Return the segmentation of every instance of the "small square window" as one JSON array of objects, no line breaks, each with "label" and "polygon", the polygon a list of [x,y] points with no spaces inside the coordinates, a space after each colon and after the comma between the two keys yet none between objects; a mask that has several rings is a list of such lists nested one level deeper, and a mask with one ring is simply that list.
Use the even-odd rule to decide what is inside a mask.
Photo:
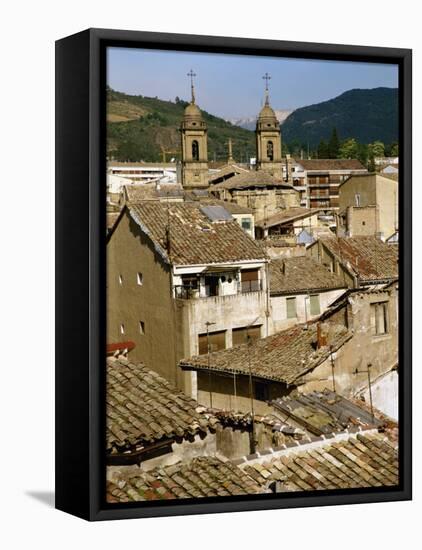
[{"label": "small square window", "polygon": [[137,275],[137,284],[141,286],[143,283],[143,274],[140,272],[138,272]]},{"label": "small square window", "polygon": [[125,327],[123,323],[121,324],[120,325],[120,334],[124,335],[125,333]]},{"label": "small square window", "polygon": [[144,321],[140,321],[139,324],[139,330],[140,334],[145,334],[145,325]]}]

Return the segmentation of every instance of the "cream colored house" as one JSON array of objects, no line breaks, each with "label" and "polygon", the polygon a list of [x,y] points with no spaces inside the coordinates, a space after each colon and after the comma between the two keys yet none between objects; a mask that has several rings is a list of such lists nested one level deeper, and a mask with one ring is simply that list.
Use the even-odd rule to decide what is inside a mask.
[{"label": "cream colored house", "polygon": [[393,179],[376,174],[369,174],[365,175],[353,175],[339,186],[339,212],[340,228],[349,236],[373,235],[385,240],[392,236],[398,229],[398,182]]}]

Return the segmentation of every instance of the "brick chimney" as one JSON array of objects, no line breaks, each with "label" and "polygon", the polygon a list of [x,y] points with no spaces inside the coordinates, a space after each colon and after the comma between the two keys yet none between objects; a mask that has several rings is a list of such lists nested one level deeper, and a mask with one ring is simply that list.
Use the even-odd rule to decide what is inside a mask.
[{"label": "brick chimney", "polygon": [[328,342],[327,334],[324,330],[322,326],[321,322],[317,322],[317,349],[319,349],[322,347],[327,346],[327,340]]}]

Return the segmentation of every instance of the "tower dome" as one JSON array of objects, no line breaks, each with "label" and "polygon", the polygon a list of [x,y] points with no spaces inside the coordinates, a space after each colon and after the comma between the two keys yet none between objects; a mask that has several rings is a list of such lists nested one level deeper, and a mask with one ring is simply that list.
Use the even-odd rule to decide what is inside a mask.
[{"label": "tower dome", "polygon": [[276,114],[275,113],[273,109],[270,105],[267,97],[266,101],[259,114],[258,117],[259,120],[266,119],[273,119],[277,120]]},{"label": "tower dome", "polygon": [[187,120],[191,120],[195,119],[200,120],[202,119],[202,114],[198,106],[192,101],[185,109],[184,114],[184,119]]}]

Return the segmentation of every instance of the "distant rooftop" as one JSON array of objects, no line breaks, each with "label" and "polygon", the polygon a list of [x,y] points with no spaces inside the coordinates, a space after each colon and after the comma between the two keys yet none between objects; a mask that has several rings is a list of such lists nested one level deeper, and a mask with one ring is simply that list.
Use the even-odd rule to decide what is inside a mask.
[{"label": "distant rooftop", "polygon": [[211,192],[223,189],[243,189],[265,187],[274,187],[294,190],[292,186],[281,178],[273,176],[264,170],[250,170],[232,177],[220,183],[213,185],[210,189]]},{"label": "distant rooftop", "polygon": [[124,191],[129,202],[134,203],[147,200],[161,200],[167,198],[171,199],[172,198],[182,199],[184,195],[184,192],[181,184],[159,184],[157,187],[157,183],[142,183],[138,184],[124,185]]},{"label": "distant rooftop", "polygon": [[293,207],[286,209],[282,210],[266,219],[257,220],[256,224],[258,227],[269,228],[275,226],[280,225],[291,222],[296,220],[306,218],[318,214],[322,209],[312,208]]},{"label": "distant rooftop", "polygon": [[[339,261],[353,271],[359,278],[362,283],[376,281],[380,281],[392,279],[398,277],[398,252],[397,247],[390,245],[373,236],[346,237],[324,237],[320,239],[321,243],[334,254]],[[315,244],[311,246],[319,246]]]},{"label": "distant rooftop", "polygon": [[349,170],[367,170],[358,159],[311,159],[307,160],[303,159],[295,159],[295,162],[303,167],[306,171],[312,171]]},{"label": "distant rooftop", "polygon": [[294,293],[298,293],[306,291],[316,291],[345,288],[348,286],[339,275],[331,272],[316,260],[308,256],[299,256],[288,258],[271,260],[270,265],[270,291],[272,295]]}]

